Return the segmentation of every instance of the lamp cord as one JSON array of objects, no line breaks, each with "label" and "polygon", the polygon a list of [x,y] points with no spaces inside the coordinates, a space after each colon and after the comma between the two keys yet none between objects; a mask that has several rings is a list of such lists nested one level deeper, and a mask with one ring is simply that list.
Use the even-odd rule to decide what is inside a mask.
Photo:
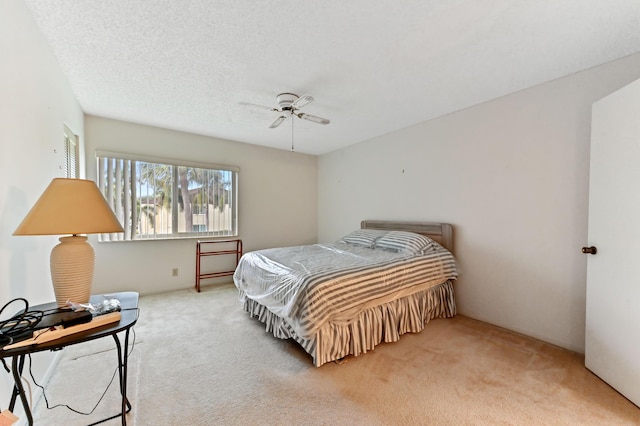
[{"label": "lamp cord", "polygon": [[[94,412],[100,403],[104,398],[107,392],[111,386],[114,380],[119,369],[119,367],[116,367],[109,382],[101,395],[98,400],[93,407],[89,412],[83,412],[77,409],[73,408],[67,404],[60,403],[52,406],[50,406],[45,390],[43,386],[36,382],[35,378],[31,369],[31,354],[29,354],[29,373],[32,380],[35,385],[41,389],[46,408],[50,410],[59,407],[64,407],[71,411],[81,415],[88,416],[94,413]],[[130,328],[133,333],[133,340],[132,338],[131,348],[126,356],[128,357],[131,355],[135,347],[136,341],[136,337],[135,328]]]},{"label": "lamp cord", "polygon": [[[42,318],[45,312],[39,310],[33,311],[29,311],[29,304],[27,300],[23,298],[15,298],[4,305],[0,310],[0,317],[2,317],[6,309],[11,305],[18,302],[22,302],[24,306],[22,310],[8,319],[0,321],[0,342],[1,348],[12,343],[16,337],[32,331]],[[3,362],[7,371],[10,371],[6,365],[3,358]]]}]

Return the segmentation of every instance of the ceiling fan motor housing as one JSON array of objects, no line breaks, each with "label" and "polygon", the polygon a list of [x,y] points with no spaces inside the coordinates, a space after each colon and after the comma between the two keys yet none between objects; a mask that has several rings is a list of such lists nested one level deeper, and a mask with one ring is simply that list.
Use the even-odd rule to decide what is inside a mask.
[{"label": "ceiling fan motor housing", "polygon": [[277,102],[279,107],[283,110],[287,110],[291,109],[291,107],[292,103],[296,101],[299,97],[298,95],[291,93],[282,93],[277,96]]}]

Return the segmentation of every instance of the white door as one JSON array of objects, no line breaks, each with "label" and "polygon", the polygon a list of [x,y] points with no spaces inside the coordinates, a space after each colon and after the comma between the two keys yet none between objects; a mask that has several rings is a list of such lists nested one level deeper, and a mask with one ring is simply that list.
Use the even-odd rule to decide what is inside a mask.
[{"label": "white door", "polygon": [[595,103],[592,110],[592,125],[588,245],[597,247],[597,254],[589,255],[587,273],[585,366],[604,380],[635,404],[640,406],[640,84],[639,80]]}]

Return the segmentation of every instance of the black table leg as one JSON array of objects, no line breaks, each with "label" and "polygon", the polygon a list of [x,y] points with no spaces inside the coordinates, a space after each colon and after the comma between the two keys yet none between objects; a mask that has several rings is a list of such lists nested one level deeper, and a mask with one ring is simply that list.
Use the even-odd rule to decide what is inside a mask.
[{"label": "black table leg", "polygon": [[116,418],[121,417],[121,422],[123,426],[126,426],[126,414],[130,411],[132,407],[126,395],[127,373],[129,328],[128,328],[125,333],[125,342],[124,347],[121,345],[120,340],[117,334],[112,334],[116,344],[118,359],[118,371],[119,383],[122,400],[121,411],[120,413],[91,424],[88,426],[94,426]]},{"label": "black table leg", "polygon": [[122,426],[126,425],[126,419],[125,415],[131,410],[131,405],[126,395],[127,389],[127,380],[128,358],[128,351],[129,329],[127,329],[125,333],[125,339],[124,346],[122,348],[118,335],[114,334],[114,339],[116,343],[118,355],[118,361],[119,377],[120,389],[122,400],[121,412],[122,418]]},{"label": "black table leg", "polygon": [[19,396],[25,412],[29,426],[33,425],[33,418],[26,396],[21,377],[24,365],[25,355],[12,356],[12,372],[14,380],[14,388],[9,408],[12,412],[15,407],[16,397]]}]

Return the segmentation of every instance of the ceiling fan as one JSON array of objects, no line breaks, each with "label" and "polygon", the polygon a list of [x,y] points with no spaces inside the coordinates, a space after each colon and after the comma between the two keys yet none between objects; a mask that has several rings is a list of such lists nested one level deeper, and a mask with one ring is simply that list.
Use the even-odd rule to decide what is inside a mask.
[{"label": "ceiling fan", "polygon": [[293,118],[294,116],[303,119],[319,124],[326,125],[330,123],[329,119],[324,118],[298,111],[302,108],[315,100],[313,96],[306,94],[301,96],[291,93],[281,93],[276,97],[277,107],[271,107],[244,102],[240,102],[241,104],[251,106],[257,107],[280,113],[278,117],[268,128],[276,128],[290,116]]}]

